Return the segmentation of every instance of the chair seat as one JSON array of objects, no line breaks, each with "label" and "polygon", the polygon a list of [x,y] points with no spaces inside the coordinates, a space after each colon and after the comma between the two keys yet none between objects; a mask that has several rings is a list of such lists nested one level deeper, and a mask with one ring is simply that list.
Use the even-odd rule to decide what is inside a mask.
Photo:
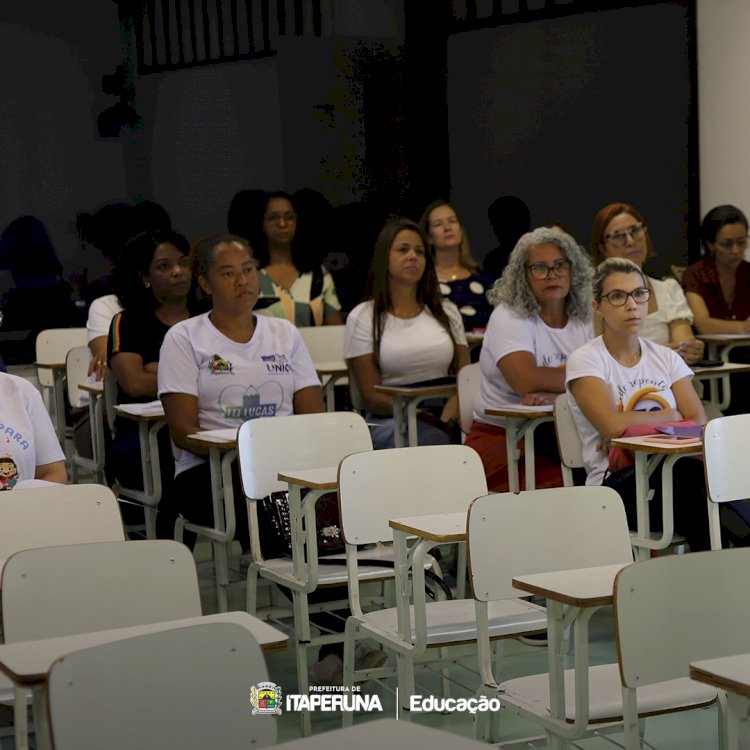
[{"label": "chair seat", "polygon": [[[682,678],[637,688],[637,702],[639,716],[646,716],[665,712],[683,710],[709,705],[716,700],[717,690],[687,678]],[[591,667],[589,672],[590,723],[602,723],[622,721],[622,687],[617,663]],[[549,678],[547,673],[513,679],[502,683],[497,688],[501,700],[517,706],[533,714],[549,716]],[[575,687],[573,670],[565,670],[566,721],[574,722]]]},{"label": "chair seat", "polygon": [[[392,565],[387,565],[382,567],[373,565],[362,565],[362,561],[394,561],[394,551],[392,546],[384,546],[380,545],[370,549],[362,549],[359,555],[360,564],[359,573],[359,579],[365,581],[394,577],[394,569]],[[318,585],[323,586],[342,584],[347,584],[346,553],[319,557],[318,576]],[[293,564],[291,558],[273,558],[264,560],[263,567],[258,569],[261,577],[287,584],[290,578],[294,577]],[[425,569],[434,569],[435,561],[431,555],[425,555]],[[341,561],[336,564],[327,564],[322,560],[332,560]]]},{"label": "chair seat", "polygon": [[[474,601],[465,598],[447,601],[431,602],[426,604],[427,626],[427,646],[442,645],[476,640],[476,617]],[[520,634],[544,630],[546,626],[546,609],[518,598],[489,603],[489,628],[490,638],[512,637]],[[369,626],[398,638],[397,615],[395,608],[389,608],[365,614],[365,624]],[[412,609],[412,642],[414,638],[413,606]]]}]

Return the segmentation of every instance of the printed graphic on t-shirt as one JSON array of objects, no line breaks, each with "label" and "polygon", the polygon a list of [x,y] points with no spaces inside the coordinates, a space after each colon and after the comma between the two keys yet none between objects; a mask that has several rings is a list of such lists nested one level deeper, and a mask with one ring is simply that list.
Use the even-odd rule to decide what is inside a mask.
[{"label": "printed graphic on t-shirt", "polygon": [[648,378],[637,378],[618,385],[618,398],[617,407],[619,412],[640,411],[653,411],[670,408],[672,404],[659,394],[670,389],[665,380]]},{"label": "printed graphic on t-shirt", "polygon": [[561,352],[557,352],[553,354],[543,354],[542,357],[541,366],[546,367],[556,367],[554,368],[564,367],[567,361],[567,354]]},{"label": "printed graphic on t-shirt", "polygon": [[251,385],[246,387],[239,384],[232,384],[223,389],[219,395],[219,404],[226,418],[235,419],[241,422],[260,417],[273,417],[282,404],[284,399],[283,387],[278,381],[270,380],[256,386]]},{"label": "printed graphic on t-shirt", "polygon": [[261,355],[261,359],[265,364],[267,371],[271,373],[287,373],[291,372],[291,367],[285,355],[281,354],[272,354],[270,355]]},{"label": "printed graphic on t-shirt", "polygon": [[13,489],[19,479],[19,473],[14,458],[9,455],[0,456],[0,491]]},{"label": "printed graphic on t-shirt", "polygon": [[233,364],[224,359],[219,354],[215,354],[209,359],[208,364],[209,368],[212,374],[233,374]]}]

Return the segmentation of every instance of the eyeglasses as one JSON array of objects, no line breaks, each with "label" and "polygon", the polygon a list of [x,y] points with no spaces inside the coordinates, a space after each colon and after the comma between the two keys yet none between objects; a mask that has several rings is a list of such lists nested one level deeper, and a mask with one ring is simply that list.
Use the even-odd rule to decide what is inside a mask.
[{"label": "eyeglasses", "polygon": [[634,241],[636,241],[642,237],[646,229],[646,226],[642,224],[637,224],[625,230],[614,232],[604,236],[604,240],[610,243],[615,247],[620,248],[626,246],[628,235]]},{"label": "eyeglasses", "polygon": [[748,245],[748,236],[744,236],[736,239],[729,239],[715,242],[714,244],[721,249],[727,251],[731,251],[734,246],[736,245],[738,249],[744,251]]},{"label": "eyeglasses", "polygon": [[623,290],[616,289],[601,297],[607,299],[612,307],[620,307],[625,305],[628,297],[632,297],[633,301],[637,304],[645,303],[649,300],[651,293],[650,289],[644,287],[635,289],[631,292],[627,292]]},{"label": "eyeglasses", "polygon": [[279,224],[282,220],[287,223],[295,222],[297,218],[297,213],[292,211],[288,211],[282,213],[276,212],[264,215],[264,220],[269,223],[275,224]]},{"label": "eyeglasses", "polygon": [[567,260],[561,260],[556,262],[551,266],[541,263],[532,264],[526,267],[532,278],[538,280],[547,279],[552,271],[557,276],[567,276],[571,268],[571,263]]}]

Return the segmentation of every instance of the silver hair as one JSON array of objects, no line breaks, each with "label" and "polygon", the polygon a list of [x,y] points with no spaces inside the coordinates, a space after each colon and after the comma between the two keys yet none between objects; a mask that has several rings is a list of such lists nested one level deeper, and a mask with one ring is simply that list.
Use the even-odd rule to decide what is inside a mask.
[{"label": "silver hair", "polygon": [[610,275],[614,273],[638,273],[642,278],[644,287],[648,286],[645,277],[641,268],[631,260],[619,257],[610,257],[601,262],[595,270],[592,282],[593,293],[594,299],[600,303],[602,299],[603,281]]},{"label": "silver hair", "polygon": [[589,256],[570,235],[564,232],[544,227],[540,227],[522,236],[518,241],[501,276],[487,294],[487,298],[493,305],[504,304],[523,317],[533,317],[539,313],[540,305],[532,292],[527,280],[527,260],[530,249],[543,244],[555,244],[571,263],[570,282],[570,289],[565,301],[565,310],[570,319],[587,320],[592,316],[592,293],[591,280],[593,272]]}]

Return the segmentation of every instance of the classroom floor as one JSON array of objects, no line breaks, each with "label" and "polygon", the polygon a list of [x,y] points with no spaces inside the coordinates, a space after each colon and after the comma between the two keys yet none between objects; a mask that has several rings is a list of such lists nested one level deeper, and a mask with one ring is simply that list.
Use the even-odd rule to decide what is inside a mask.
[{"label": "classroom floor", "polygon": [[[651,718],[646,721],[646,741],[660,750],[693,750],[717,748],[717,708],[712,708]],[[514,639],[505,642],[505,674],[508,678],[547,671],[546,648],[529,646]],[[591,625],[591,664],[616,662],[611,608],[604,608],[593,617]],[[456,661],[450,672],[452,697],[472,697],[479,683],[476,656],[469,647],[455,648]],[[281,687],[284,694],[296,692],[296,669],[293,648],[267,655],[269,679]],[[469,714],[450,714],[426,713],[415,716],[414,721],[467,737],[473,736],[473,720]],[[379,695],[384,713],[375,712],[356,716],[355,722],[396,716],[395,679],[380,683],[368,682],[362,686],[362,693]],[[500,720],[500,739],[507,741],[540,735],[535,725],[503,711]],[[300,714],[284,711],[277,720],[279,742],[301,737]],[[440,696],[441,677],[439,672],[426,667],[417,674],[417,691],[423,695]],[[210,563],[199,565],[204,610],[207,614],[216,610],[216,596],[209,577]],[[604,737],[593,737],[576,743],[574,747],[595,750],[613,747],[612,740],[622,746],[622,733],[614,733]],[[313,733],[339,728],[341,718],[339,713],[313,713],[312,718]],[[230,592],[230,608],[244,608],[245,587]],[[543,747],[545,743],[541,740],[534,746]],[[315,658],[314,651],[310,656],[311,664]],[[285,620],[286,625],[291,628],[291,620]],[[572,654],[568,658],[572,667]]]}]

